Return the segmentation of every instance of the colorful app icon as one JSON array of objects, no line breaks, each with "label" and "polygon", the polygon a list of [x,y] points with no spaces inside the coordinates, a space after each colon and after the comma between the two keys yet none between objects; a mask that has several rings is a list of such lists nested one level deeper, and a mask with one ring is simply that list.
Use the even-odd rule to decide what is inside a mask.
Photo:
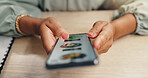
[{"label": "colorful app icon", "polygon": [[75,41],[80,41],[82,39],[67,39],[69,40],[65,40],[64,42]]},{"label": "colorful app icon", "polygon": [[67,54],[63,56],[62,57],[63,60],[67,60],[78,59],[84,58],[86,55],[81,53],[70,53],[72,54]]},{"label": "colorful app icon", "polygon": [[70,36],[68,40],[73,39],[80,39],[80,37],[78,36]]},{"label": "colorful app icon", "polygon": [[63,49],[63,51],[72,51],[77,50],[81,50],[81,48],[76,48],[68,49],[70,48],[66,49]]},{"label": "colorful app icon", "polygon": [[77,47],[83,45],[80,43],[66,43],[66,44],[59,46],[63,48],[68,48]]}]

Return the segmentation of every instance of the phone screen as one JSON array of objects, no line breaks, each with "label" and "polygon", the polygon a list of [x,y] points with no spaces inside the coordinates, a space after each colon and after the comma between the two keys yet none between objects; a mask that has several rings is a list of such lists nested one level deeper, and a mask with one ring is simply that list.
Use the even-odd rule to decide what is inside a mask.
[{"label": "phone screen", "polygon": [[84,33],[82,34],[72,34],[70,35],[68,40],[64,40],[64,41],[60,39],[58,39],[54,48],[49,56],[48,60],[47,58],[46,67],[48,68],[55,69],[53,68],[58,68],[69,67],[78,66],[89,65],[93,65],[98,64],[97,54],[96,54],[94,49],[91,44],[90,40],[87,35],[88,34]]}]

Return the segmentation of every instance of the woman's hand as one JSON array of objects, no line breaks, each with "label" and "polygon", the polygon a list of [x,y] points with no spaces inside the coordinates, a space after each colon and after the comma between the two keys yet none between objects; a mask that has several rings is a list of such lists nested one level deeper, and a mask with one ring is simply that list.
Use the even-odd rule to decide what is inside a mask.
[{"label": "woman's hand", "polygon": [[47,53],[48,54],[51,50],[55,44],[56,40],[56,36],[57,37],[61,39],[65,39],[64,40],[69,38],[69,34],[61,27],[61,25],[55,18],[49,17],[45,19],[41,18],[37,18],[26,16],[27,17],[23,17],[20,21],[20,27],[21,31],[29,35],[30,34],[37,34],[41,35],[42,42],[45,49]]},{"label": "woman's hand", "polygon": [[103,21],[97,21],[93,26],[89,32],[86,34],[91,38],[95,38],[94,42],[93,43],[94,49],[95,47],[97,51],[98,49],[99,54],[107,52],[112,45],[113,41],[113,37],[115,32],[115,28],[111,25],[113,24]]},{"label": "woman's hand", "polygon": [[40,26],[39,30],[40,32],[41,38],[45,49],[47,53],[49,53],[51,49],[52,49],[55,44],[56,40],[55,36],[59,38],[64,40],[69,38],[69,34],[63,29],[58,21],[54,18],[48,17],[50,18],[45,19]]},{"label": "woman's hand", "polygon": [[[114,40],[120,37],[133,32],[136,30],[137,24],[135,17],[133,14],[127,14],[115,20],[110,23],[103,21],[99,21],[94,24],[92,29],[88,32],[88,36],[91,38],[97,38],[94,41],[93,45],[98,51],[99,49],[99,54],[102,53],[107,52],[110,47],[112,46],[113,40]],[[28,34],[40,34],[41,36],[44,47],[47,53],[49,53],[51,49],[52,49],[54,45],[56,40],[55,36],[56,36],[63,39],[68,39],[69,35],[61,26],[59,22],[54,18],[52,18],[50,17],[45,19],[41,18],[36,18],[28,16],[24,16],[26,17],[21,18],[19,22],[20,26],[20,30],[24,33]]]},{"label": "woman's hand", "polygon": [[88,36],[91,38],[97,38],[95,39],[93,44],[95,48],[99,51],[99,54],[103,53],[108,51],[111,46],[112,46],[113,40],[116,40],[118,38],[128,34],[133,33],[136,29],[137,25],[135,24],[137,24],[135,16],[132,14],[127,14],[123,16],[115,20],[114,20],[110,23],[103,21],[99,21],[94,24],[92,29],[88,32]]}]

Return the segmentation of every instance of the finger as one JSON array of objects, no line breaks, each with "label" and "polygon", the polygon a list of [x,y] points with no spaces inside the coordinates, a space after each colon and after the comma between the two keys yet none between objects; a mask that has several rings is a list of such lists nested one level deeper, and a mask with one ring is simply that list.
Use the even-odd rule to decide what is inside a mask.
[{"label": "finger", "polygon": [[51,29],[52,32],[59,38],[64,39],[64,40],[69,38],[69,34],[62,28],[60,23],[54,18],[48,18],[48,21],[45,23],[48,28]]},{"label": "finger", "polygon": [[47,53],[48,54],[52,49],[55,44],[56,40],[54,36],[53,35],[53,34],[49,28],[44,24],[40,27],[41,40],[42,38],[43,45]]},{"label": "finger", "polygon": [[99,52],[100,51],[104,49],[107,49],[111,47],[113,42],[114,41],[110,40],[108,41],[104,44],[104,45],[99,48]]},{"label": "finger", "polygon": [[103,27],[104,26],[108,23],[103,21],[99,21],[97,22],[96,22],[87,34],[90,38],[94,38],[98,36],[98,35],[101,31]]},{"label": "finger", "polygon": [[94,41],[93,46],[94,44],[94,46],[97,50],[102,46],[109,40],[112,38],[112,34],[108,31],[109,30],[103,29]]},{"label": "finger", "polygon": [[112,45],[113,41],[111,38],[109,41],[108,41],[101,47],[100,48],[98,51],[99,54],[104,53],[106,53]]},{"label": "finger", "polygon": [[109,49],[104,49],[98,52],[99,55],[105,53],[110,49],[108,48]]}]

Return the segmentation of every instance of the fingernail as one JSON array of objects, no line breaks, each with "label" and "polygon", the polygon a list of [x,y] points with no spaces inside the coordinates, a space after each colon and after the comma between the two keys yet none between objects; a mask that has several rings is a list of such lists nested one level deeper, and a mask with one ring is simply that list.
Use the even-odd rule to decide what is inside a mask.
[{"label": "fingernail", "polygon": [[62,33],[62,39],[65,39],[63,40],[68,39],[68,34],[66,33]]},{"label": "fingernail", "polygon": [[95,34],[91,32],[88,32],[87,35],[91,37],[95,37]]}]

